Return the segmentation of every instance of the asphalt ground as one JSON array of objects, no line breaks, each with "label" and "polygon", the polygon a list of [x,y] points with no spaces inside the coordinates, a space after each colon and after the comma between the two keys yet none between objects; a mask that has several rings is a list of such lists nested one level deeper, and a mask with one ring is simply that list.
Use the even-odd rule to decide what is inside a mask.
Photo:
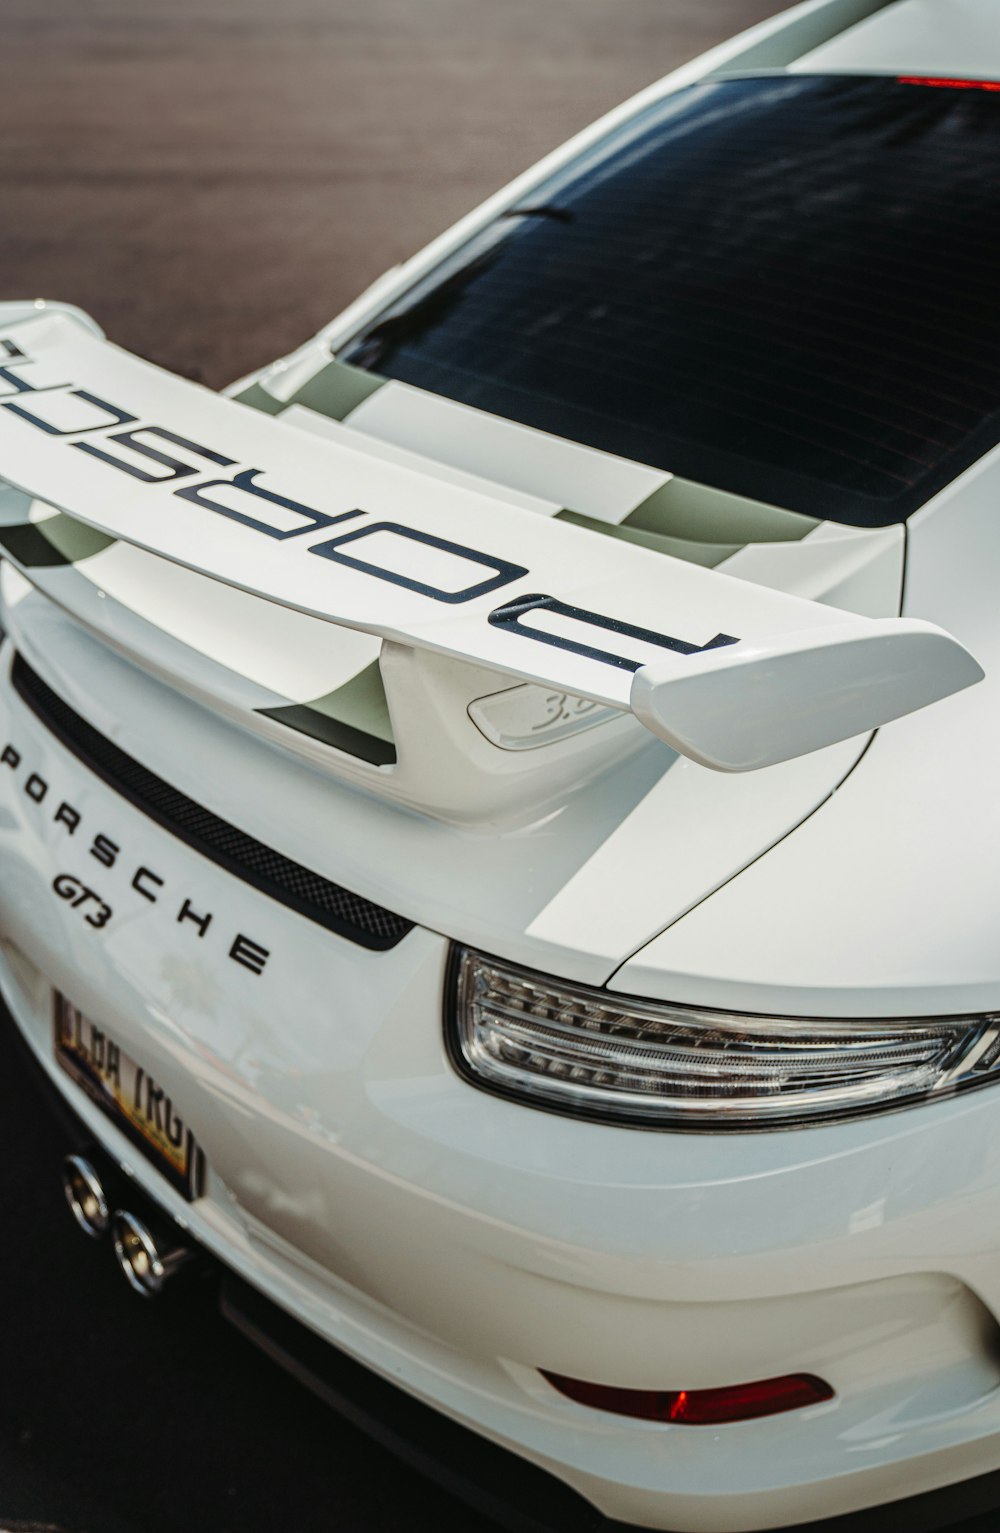
[{"label": "asphalt ground", "polygon": [[89,1241],[75,1230],[58,1182],[64,1145],[12,1039],[13,1022],[0,1012],[0,1136],[4,1167],[0,1197],[0,1294],[0,1533],[21,1521],[53,1525],[77,1533],[347,1533],[397,1533],[401,1527],[426,1525],[447,1533],[486,1533],[489,1528],[343,1421],[264,1357],[217,1315],[214,1288],[194,1283],[153,1303],[137,1297],[124,1284],[108,1244]]},{"label": "asphalt ground", "polygon": [[[113,339],[184,374],[218,386],[297,344],[379,274],[580,126],[676,64],[775,8],[776,0],[244,0],[0,0],[0,296],[68,299],[93,312]],[[75,1533],[391,1532],[426,1524],[443,1533],[488,1533],[486,1526],[330,1413],[223,1324],[198,1290],[149,1306],[128,1293],[106,1249],[85,1242],[72,1227],[58,1185],[59,1150],[11,1045],[9,1020],[0,1015],[0,1530],[22,1523],[58,1525]],[[966,1526],[995,1533],[997,1517]]]},{"label": "asphalt ground", "polygon": [[379,275],[595,116],[707,46],[782,7],[775,0],[259,0],[1,0],[0,16],[0,296],[68,299],[91,311],[116,342],[216,387],[301,342]]}]

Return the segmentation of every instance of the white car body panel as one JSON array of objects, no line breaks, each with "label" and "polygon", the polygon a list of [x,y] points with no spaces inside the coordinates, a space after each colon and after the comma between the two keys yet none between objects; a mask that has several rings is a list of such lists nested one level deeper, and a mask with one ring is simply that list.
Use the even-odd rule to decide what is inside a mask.
[{"label": "white car body panel", "polygon": [[[112,534],[69,563],[4,557],[0,569],[0,738],[16,755],[0,761],[0,988],[35,1057],[99,1142],[197,1241],[314,1331],[422,1400],[571,1484],[609,1517],[678,1533],[747,1533],[883,1504],[1000,1469],[1000,1136],[994,1087],[893,1112],[773,1133],[660,1133],[548,1113],[473,1088],[448,1058],[441,1016],[450,943],[462,943],[560,978],[668,1002],[823,1018],[1000,1012],[994,795],[998,448],[935,496],[902,529],[817,525],[799,537],[730,548],[712,569],[636,549],[558,520],[565,506],[615,527],[670,475],[548,437],[391,382],[336,423],[294,406],[279,422],[170,378],[105,344],[95,323],[60,306],[0,305],[0,336],[48,336],[59,375],[100,393],[128,377],[155,418],[198,443],[215,420],[248,465],[278,446],[292,492],[311,506],[338,474],[336,513],[363,504],[467,545],[476,526],[484,548],[541,571],[568,601],[657,628],[663,597],[700,643],[721,629],[720,592],[778,657],[789,634],[933,637],[960,691],[870,734],[871,716],[823,748],[749,772],[709,772],[631,718],[672,733],[652,665],[632,675],[559,650],[498,635],[485,621],[492,598],[430,614],[415,593],[343,577],[331,601],[328,566],[196,509],[155,486],[137,485],[58,443],[0,413],[0,498],[0,534],[24,525],[44,539],[62,513]],[[343,338],[537,184],[638,109],[698,79],[755,69],[1000,74],[987,1],[809,0],[675,73],[586,131],[380,282],[300,350],[249,379],[288,400]],[[115,790],[44,726],[11,681],[14,651],[92,728],[181,793],[280,854],[417,924],[397,946],[376,953],[313,922],[191,848]],[[204,1196],[189,1204],[56,1065],[51,1041],[55,986],[153,1070],[198,1134],[210,1168]],[[627,1388],[704,1390],[806,1369],[831,1382],[834,1399],[791,1415],[704,1429],[641,1421],[575,1404],[545,1381],[540,1368]],[[409,748],[394,765],[365,762],[274,720],[273,711],[349,684],[380,655],[396,731]],[[501,750],[465,708],[501,695],[514,715],[555,685],[621,714],[536,750]],[[51,888],[64,872],[93,880],[115,917],[97,934]],[[730,704],[746,719],[743,680],[722,697],[716,759],[733,745]],[[809,695],[807,679],[765,733],[790,732]],[[257,970],[229,960],[240,933],[268,954]],[[112,865],[93,861],[96,832],[116,846]],[[700,705],[690,756],[704,745],[709,709]],[[201,930],[183,915],[187,900],[212,920]]]},{"label": "white car body panel", "polygon": [[788,66],[790,72],[830,73],[866,70],[937,77],[1000,79],[1000,62],[997,45],[997,12],[992,0],[936,0],[900,0],[798,58]]},{"label": "white car body panel", "polygon": [[[923,1015],[993,1010],[1000,995],[1000,956],[993,951],[992,920],[1000,898],[999,824],[991,780],[1000,709],[981,696],[977,707],[957,697],[942,705],[933,728],[928,713],[877,735],[864,766],[807,826],[630,962],[613,982],[624,991],[694,1000],[711,993],[718,1005],[732,1004],[793,1014]],[[995,512],[1000,456],[994,453],[911,519],[906,602],[949,623],[983,655],[988,679],[983,688],[991,697],[996,687],[1000,643],[992,622],[992,576],[1000,544]],[[878,943],[857,943],[856,932],[879,931]],[[780,899],[779,890],[799,889],[794,903]],[[878,812],[887,801],[895,806],[891,815]],[[781,923],[772,919],[780,900]]]},{"label": "white car body panel", "polygon": [[[324,849],[323,870],[346,886],[405,915],[420,910],[421,924],[491,951],[501,941],[510,957],[599,985],[663,924],[664,909],[677,917],[813,811],[849,772],[864,745],[850,741],[759,774],[716,778],[652,741],[617,772],[612,796],[597,781],[533,825],[451,826],[401,810],[394,803],[338,785],[327,770],[271,752],[257,752],[252,775],[239,778],[247,744],[243,731],[105,651],[4,568],[7,621],[19,647],[33,663],[42,659],[60,694],[129,752],[230,821],[251,831],[258,821],[260,801],[284,804],[280,822],[268,827],[269,840],[279,851],[308,866],[316,863],[316,826],[328,819],[337,826],[336,845]],[[702,856],[635,860],[653,833]],[[632,872],[609,909],[607,877],[627,864]],[[80,683],[80,659],[86,674],[102,676],[99,694]],[[372,859],[372,844],[393,844],[394,858]],[[725,785],[713,796],[707,783]]]},{"label": "white car body panel", "polygon": [[[565,503],[598,520],[616,522],[669,479],[668,474],[492,416],[392,380],[350,412],[348,429],[485,477],[508,488],[512,480],[535,497],[547,495],[551,514]],[[324,431],[331,423],[322,421]]]}]

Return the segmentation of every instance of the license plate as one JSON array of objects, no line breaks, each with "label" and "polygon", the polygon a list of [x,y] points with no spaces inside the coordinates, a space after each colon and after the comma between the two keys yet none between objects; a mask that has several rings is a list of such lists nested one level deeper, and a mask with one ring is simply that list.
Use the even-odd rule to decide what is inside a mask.
[{"label": "license plate", "polygon": [[177,1111],[171,1097],[154,1076],[128,1054],[105,1029],[87,1018],[64,995],[54,992],[54,1056],[61,1067],[146,1156],[178,1191],[191,1202],[202,1195],[205,1170],[204,1156],[191,1131]]}]

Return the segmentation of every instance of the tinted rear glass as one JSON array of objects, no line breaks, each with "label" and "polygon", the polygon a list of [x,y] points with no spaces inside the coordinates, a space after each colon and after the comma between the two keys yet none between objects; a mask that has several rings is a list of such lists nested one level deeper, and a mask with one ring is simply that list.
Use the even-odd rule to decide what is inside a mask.
[{"label": "tinted rear glass", "polygon": [[340,352],[343,360],[509,418],[751,498],[862,526],[900,521],[1000,438],[1000,93],[865,77],[774,76],[698,85],[660,102],[532,195],[527,213],[498,221]]}]

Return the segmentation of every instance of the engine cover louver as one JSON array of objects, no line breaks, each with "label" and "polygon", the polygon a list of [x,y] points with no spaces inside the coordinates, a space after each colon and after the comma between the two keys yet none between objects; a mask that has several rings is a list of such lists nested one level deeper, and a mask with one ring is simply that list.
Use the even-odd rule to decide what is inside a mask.
[{"label": "engine cover louver", "polygon": [[262,843],[180,792],[111,742],[71,708],[18,654],[13,661],[12,678],[16,692],[42,723],[68,749],[118,793],[175,836],[236,877],[312,921],[371,950],[391,949],[412,929],[414,923],[342,887]]}]

